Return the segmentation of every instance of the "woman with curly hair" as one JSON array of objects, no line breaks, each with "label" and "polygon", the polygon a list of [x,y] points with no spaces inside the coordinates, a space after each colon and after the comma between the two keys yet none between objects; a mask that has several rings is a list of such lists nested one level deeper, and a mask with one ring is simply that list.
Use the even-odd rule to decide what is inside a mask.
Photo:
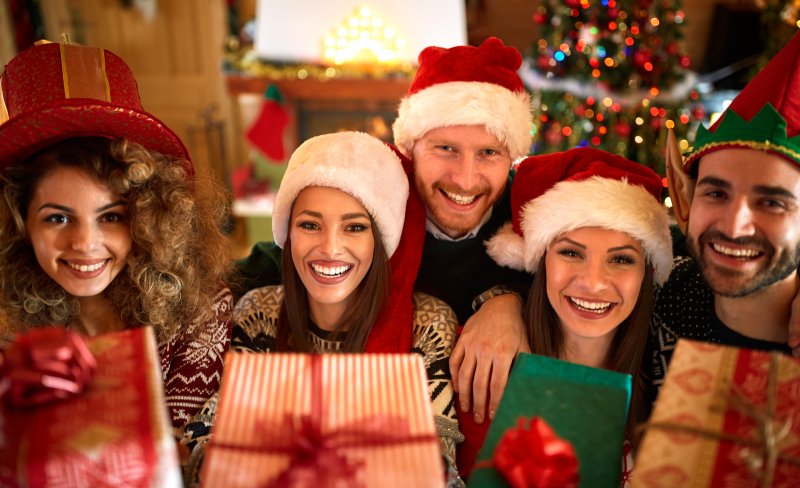
[{"label": "woman with curly hair", "polygon": [[23,51],[7,65],[0,84],[0,311],[4,319],[0,329],[5,333],[58,324],[90,336],[139,326],[153,326],[158,342],[167,403],[176,435],[181,436],[187,424],[218,389],[231,329],[232,296],[222,280],[229,268],[228,240],[221,230],[228,207],[224,192],[208,180],[196,176],[187,150],[173,132],[141,108],[134,78],[123,60],[106,50],[75,45],[47,43]]}]

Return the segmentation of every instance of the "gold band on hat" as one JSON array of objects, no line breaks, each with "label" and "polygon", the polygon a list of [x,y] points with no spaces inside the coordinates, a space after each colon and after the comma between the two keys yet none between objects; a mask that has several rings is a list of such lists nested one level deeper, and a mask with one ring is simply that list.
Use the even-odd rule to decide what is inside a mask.
[{"label": "gold band on hat", "polygon": [[107,102],[111,101],[109,84],[105,64],[104,50],[99,48],[93,48],[71,44],[60,44],[62,72],[65,98],[86,98],[99,100]]},{"label": "gold band on hat", "polygon": [[3,94],[2,85],[2,76],[0,76],[0,125],[8,121],[9,117],[7,107],[5,103]]}]

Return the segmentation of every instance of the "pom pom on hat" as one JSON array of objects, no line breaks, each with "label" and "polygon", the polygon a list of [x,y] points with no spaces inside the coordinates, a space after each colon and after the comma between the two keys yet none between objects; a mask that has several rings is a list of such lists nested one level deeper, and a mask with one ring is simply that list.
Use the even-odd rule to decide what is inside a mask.
[{"label": "pom pom on hat", "polygon": [[560,153],[529,157],[518,166],[511,192],[512,222],[503,227],[487,243],[487,252],[499,264],[516,269],[535,272],[550,243],[561,234],[584,227],[597,227],[624,232],[641,242],[648,261],[654,268],[655,283],[663,283],[670,274],[672,263],[671,238],[667,213],[660,203],[662,185],[660,177],[649,168],[597,149],[579,148]]},{"label": "pom pom on hat", "polygon": [[377,224],[389,258],[397,248],[402,232],[409,189],[408,180],[399,158],[389,146],[368,134],[357,132],[341,132],[318,136],[307,140],[297,148],[290,158],[273,207],[272,225],[275,243],[282,248],[287,239],[292,206],[296,198],[303,189],[310,186],[318,186],[336,188],[358,199]]},{"label": "pom pom on hat", "polygon": [[393,125],[395,144],[409,158],[416,140],[435,128],[460,125],[482,125],[507,147],[513,160],[527,155],[530,149],[532,116],[530,99],[517,72],[523,59],[517,49],[504,45],[500,39],[492,37],[479,46],[459,46],[447,49],[433,46],[425,48],[419,55],[419,68],[406,96],[401,102],[397,119]]}]

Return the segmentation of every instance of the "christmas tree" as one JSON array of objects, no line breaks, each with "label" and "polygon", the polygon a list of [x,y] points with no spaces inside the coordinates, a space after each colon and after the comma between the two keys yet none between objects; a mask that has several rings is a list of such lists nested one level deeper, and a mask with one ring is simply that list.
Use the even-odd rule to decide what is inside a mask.
[{"label": "christmas tree", "polygon": [[533,16],[533,21],[541,26],[541,38],[534,46],[529,68],[523,72],[526,84],[534,93],[535,154],[550,153],[578,146],[597,147],[649,166],[663,175],[666,128],[673,127],[684,151],[689,147],[685,137],[691,125],[695,125],[704,115],[693,87],[695,78],[688,69],[691,62],[681,49],[682,27],[685,21],[679,0],[543,0]]},{"label": "christmas tree", "polygon": [[794,34],[800,30],[800,0],[764,0],[758,4],[761,8],[761,24],[762,28],[760,34],[765,48],[756,63],[752,72],[752,76],[762,69],[777,52],[788,43]]}]

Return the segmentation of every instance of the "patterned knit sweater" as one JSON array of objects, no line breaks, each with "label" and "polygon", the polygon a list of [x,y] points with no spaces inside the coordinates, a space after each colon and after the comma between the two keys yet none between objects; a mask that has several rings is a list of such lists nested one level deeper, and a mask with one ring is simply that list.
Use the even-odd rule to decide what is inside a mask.
[{"label": "patterned knit sweater", "polygon": [[166,402],[176,434],[180,438],[184,425],[197,414],[203,406],[218,390],[223,369],[223,358],[229,347],[232,325],[232,294],[228,288],[224,288],[216,296],[213,305],[214,313],[211,319],[202,323],[197,321],[192,322],[184,333],[168,341],[160,343],[159,347]]},{"label": "patterned knit sweater", "polygon": [[[413,351],[423,357],[428,379],[428,388],[434,411],[436,429],[442,445],[443,454],[451,471],[451,481],[458,476],[455,470],[455,444],[463,439],[458,429],[457,418],[448,361],[455,342],[456,316],[442,300],[417,292],[414,296]],[[283,299],[283,286],[267,286],[250,291],[237,302],[233,315],[234,327],[231,345],[233,350],[251,352],[266,352],[275,350],[276,326]],[[314,327],[310,332],[310,338],[318,352],[335,352],[341,349],[343,342],[327,340],[327,331]]]}]

